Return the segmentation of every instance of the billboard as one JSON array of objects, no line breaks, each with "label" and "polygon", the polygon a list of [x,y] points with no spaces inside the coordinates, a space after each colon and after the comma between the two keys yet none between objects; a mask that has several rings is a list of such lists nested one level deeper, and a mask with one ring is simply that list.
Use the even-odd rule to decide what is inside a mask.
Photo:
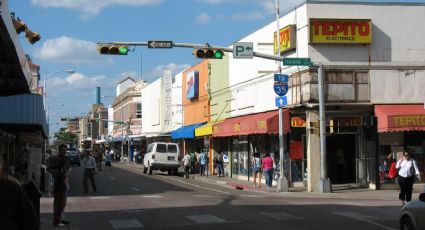
[{"label": "billboard", "polygon": [[189,72],[186,76],[186,98],[190,100],[191,99],[193,99],[198,98],[199,92],[199,71],[191,71],[193,72]]},{"label": "billboard", "polygon": [[310,18],[310,43],[350,44],[368,44],[372,43],[372,23],[370,19],[324,19]]},{"label": "billboard", "polygon": [[[280,53],[281,55],[285,53],[296,49],[296,34],[295,25],[289,25],[279,30],[280,38],[279,36],[280,48]],[[276,33],[275,31],[273,35],[274,37],[274,54],[277,54],[277,42]]]}]

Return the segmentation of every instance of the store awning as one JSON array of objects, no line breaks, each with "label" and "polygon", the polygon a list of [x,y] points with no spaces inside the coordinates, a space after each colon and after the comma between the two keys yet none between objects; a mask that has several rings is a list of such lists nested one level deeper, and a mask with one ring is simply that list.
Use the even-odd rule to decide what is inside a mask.
[{"label": "store awning", "polygon": [[218,121],[209,122],[206,124],[195,129],[195,135],[196,137],[212,135],[213,130],[213,126],[222,122],[222,120]]},{"label": "store awning", "polygon": [[[213,126],[213,137],[217,137],[236,136],[240,135],[261,134],[275,134],[279,133],[279,119],[278,110],[243,116],[227,119],[221,123]],[[283,129],[284,133],[288,133],[290,129],[289,110],[284,110],[283,115],[284,120]]]},{"label": "store awning", "polygon": [[191,125],[185,126],[183,126],[171,132],[171,138],[174,139],[191,139],[195,137],[195,129],[205,124],[206,123],[200,123]]},{"label": "store awning", "polygon": [[423,105],[375,105],[375,115],[378,119],[378,132],[391,132],[414,131],[425,131],[425,110]]}]

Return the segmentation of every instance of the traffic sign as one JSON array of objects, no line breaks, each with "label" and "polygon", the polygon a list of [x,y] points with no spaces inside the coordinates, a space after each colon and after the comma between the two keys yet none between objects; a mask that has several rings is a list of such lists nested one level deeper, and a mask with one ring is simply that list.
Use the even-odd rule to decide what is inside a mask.
[{"label": "traffic sign", "polygon": [[254,55],[253,54],[253,43],[251,42],[238,42],[233,44],[233,58],[238,59],[252,59]]},{"label": "traffic sign", "polygon": [[287,105],[287,98],[286,96],[282,96],[280,97],[276,97],[275,100],[275,105],[278,107],[282,107]]},{"label": "traffic sign", "polygon": [[173,48],[173,42],[171,41],[148,41],[148,48]]},{"label": "traffic sign", "polygon": [[286,82],[284,83],[288,82],[288,80],[289,76],[285,74],[280,74],[276,73],[275,75],[274,73],[274,81],[277,82]]},{"label": "traffic sign", "polygon": [[283,58],[283,65],[286,66],[310,66],[311,64],[311,59],[309,58]]},{"label": "traffic sign", "polygon": [[287,83],[281,82],[274,82],[274,86],[273,87],[275,92],[278,96],[282,96],[286,95],[287,91],[288,93],[288,88],[289,88]]}]

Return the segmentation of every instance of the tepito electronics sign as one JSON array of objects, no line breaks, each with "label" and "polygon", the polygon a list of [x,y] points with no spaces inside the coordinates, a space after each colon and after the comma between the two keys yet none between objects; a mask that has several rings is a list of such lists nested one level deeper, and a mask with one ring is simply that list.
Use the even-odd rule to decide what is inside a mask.
[{"label": "tepito electronics sign", "polygon": [[370,19],[320,19],[310,18],[310,43],[323,43],[346,44],[368,44],[372,43],[372,23]]}]

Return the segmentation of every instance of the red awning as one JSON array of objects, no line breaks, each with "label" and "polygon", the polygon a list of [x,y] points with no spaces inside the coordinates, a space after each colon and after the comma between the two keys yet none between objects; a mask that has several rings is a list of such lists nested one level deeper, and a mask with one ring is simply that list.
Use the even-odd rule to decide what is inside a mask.
[{"label": "red awning", "polygon": [[[217,137],[236,136],[240,135],[261,134],[276,134],[279,132],[278,123],[279,123],[278,116],[278,110],[273,111],[243,116],[227,119],[220,124],[214,125],[213,130],[213,137]],[[284,110],[284,132],[288,133],[290,129],[289,116],[289,110]]]},{"label": "red awning", "polygon": [[423,105],[375,105],[375,115],[378,119],[378,132],[390,132],[413,131],[425,131],[425,110]]}]

